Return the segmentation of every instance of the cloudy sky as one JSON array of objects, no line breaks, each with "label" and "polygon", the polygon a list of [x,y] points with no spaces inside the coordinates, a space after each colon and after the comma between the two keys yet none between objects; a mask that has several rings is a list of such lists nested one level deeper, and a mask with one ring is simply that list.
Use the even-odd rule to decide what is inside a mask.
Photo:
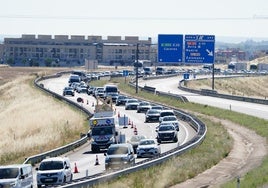
[{"label": "cloudy sky", "polygon": [[268,0],[159,0],[0,0],[1,9],[0,14],[0,35],[43,34],[57,35],[61,34],[68,35],[96,35],[105,36],[112,35],[125,36],[156,37],[160,34],[210,34],[218,36],[226,36],[245,37],[252,38],[257,37],[268,38]]}]

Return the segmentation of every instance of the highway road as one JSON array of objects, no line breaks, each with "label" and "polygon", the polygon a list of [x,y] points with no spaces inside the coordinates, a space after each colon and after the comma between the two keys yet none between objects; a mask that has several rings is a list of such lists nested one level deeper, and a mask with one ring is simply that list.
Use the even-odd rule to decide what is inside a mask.
[{"label": "highway road", "polygon": [[268,119],[268,106],[266,105],[251,103],[232,100],[213,97],[200,95],[187,92],[186,92],[179,89],[178,88],[179,81],[182,79],[181,75],[176,77],[164,78],[160,81],[159,79],[145,80],[139,80],[139,86],[143,86],[145,85],[149,86],[154,87],[159,91],[168,92],[175,94],[182,95],[184,96],[191,102],[207,105],[230,110],[250,115],[265,119]]},{"label": "highway road", "polygon": [[[91,152],[90,141],[88,143],[73,151],[66,154],[65,156],[67,156],[70,158],[73,169],[76,163],[79,173],[74,173],[74,179],[84,177],[87,175],[91,175],[105,172],[105,168],[104,163],[105,159],[104,152],[95,154]],[[123,106],[116,106],[116,111],[120,113],[121,116],[125,115],[129,117],[131,121],[133,121],[137,128],[139,134],[145,135],[148,138],[155,138],[156,136],[155,128],[159,123],[144,123],[145,118],[145,114],[141,113],[131,110],[126,111]],[[181,126],[178,135],[179,141],[176,143],[169,143],[161,144],[161,152],[164,152],[183,144],[191,139],[196,133],[191,126],[184,122],[180,121]],[[64,87],[68,85],[68,74],[61,77],[41,81],[44,85],[44,87],[61,95]],[[93,113],[94,111],[94,107],[92,107],[92,103],[96,103],[95,98],[86,94],[82,94],[76,93],[74,97],[70,96],[66,96],[70,100],[77,101],[77,98],[80,97],[84,99],[84,101],[89,101],[80,105],[82,105]],[[129,140],[132,135],[134,135],[133,128],[132,130],[130,125],[126,128],[120,127],[120,134],[126,135],[126,140]],[[97,156],[100,164],[101,165],[95,165]],[[137,162],[145,159],[136,159],[136,163]]]}]

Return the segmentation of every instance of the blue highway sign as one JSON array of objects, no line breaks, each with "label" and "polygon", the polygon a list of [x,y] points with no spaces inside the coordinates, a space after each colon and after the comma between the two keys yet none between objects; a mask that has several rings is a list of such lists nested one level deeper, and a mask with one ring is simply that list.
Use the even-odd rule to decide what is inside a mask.
[{"label": "blue highway sign", "polygon": [[129,74],[128,70],[123,70],[123,76],[125,77],[129,75]]},{"label": "blue highway sign", "polygon": [[163,34],[159,34],[158,37],[158,62],[171,63],[183,62],[182,61],[183,41],[183,35],[173,35]]},{"label": "blue highway sign", "polygon": [[188,63],[209,63],[213,64],[214,62],[215,42],[215,36],[213,35],[185,35],[185,62]]}]

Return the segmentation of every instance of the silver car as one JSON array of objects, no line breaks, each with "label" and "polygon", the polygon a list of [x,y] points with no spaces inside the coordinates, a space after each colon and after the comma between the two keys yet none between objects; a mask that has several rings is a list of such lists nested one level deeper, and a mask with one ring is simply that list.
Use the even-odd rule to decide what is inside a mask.
[{"label": "silver car", "polygon": [[103,155],[107,156],[105,158],[105,168],[106,170],[113,169],[119,169],[125,167],[131,166],[135,164],[135,156],[134,151],[132,145],[128,143],[123,143],[125,144],[114,144],[110,145],[107,151],[108,152]]},{"label": "silver car", "polygon": [[152,157],[157,156],[161,154],[161,151],[160,144],[157,143],[155,139],[144,139],[140,141],[138,146],[137,149],[137,155],[138,159],[140,157]]}]

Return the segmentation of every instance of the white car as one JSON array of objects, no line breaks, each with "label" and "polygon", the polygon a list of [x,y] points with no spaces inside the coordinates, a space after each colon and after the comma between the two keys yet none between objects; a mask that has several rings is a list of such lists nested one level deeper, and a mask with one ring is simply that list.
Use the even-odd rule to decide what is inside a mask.
[{"label": "white car", "polygon": [[133,98],[129,99],[128,99],[125,104],[125,110],[137,110],[137,106],[139,105],[139,101],[136,99],[131,99]]},{"label": "white car", "polygon": [[43,186],[54,185],[58,185],[62,184],[66,182],[72,181],[73,177],[73,175],[69,159],[66,157],[51,157],[53,158],[48,158],[41,161],[39,168],[36,168],[37,172],[37,186],[38,188]]},{"label": "white car", "polygon": [[160,125],[163,124],[167,124],[172,123],[178,132],[179,130],[179,122],[176,116],[164,116],[161,121],[160,124]]},{"label": "white car", "polygon": [[148,109],[152,108],[151,107],[151,104],[149,102],[143,101],[142,103],[141,101],[137,107],[137,113],[144,112],[146,113]]},{"label": "white car", "polygon": [[155,139],[144,139],[140,141],[138,146],[137,149],[137,158],[142,157],[152,157],[157,156],[161,154],[161,151],[160,144],[157,143]]},{"label": "white car", "polygon": [[162,110],[160,113],[159,122],[161,122],[164,116],[175,116],[175,114],[173,110],[169,109],[164,109],[166,110]]},{"label": "white car", "polygon": [[80,93],[87,93],[88,91],[88,90],[87,86],[83,85],[81,85],[77,87],[77,92]]}]

